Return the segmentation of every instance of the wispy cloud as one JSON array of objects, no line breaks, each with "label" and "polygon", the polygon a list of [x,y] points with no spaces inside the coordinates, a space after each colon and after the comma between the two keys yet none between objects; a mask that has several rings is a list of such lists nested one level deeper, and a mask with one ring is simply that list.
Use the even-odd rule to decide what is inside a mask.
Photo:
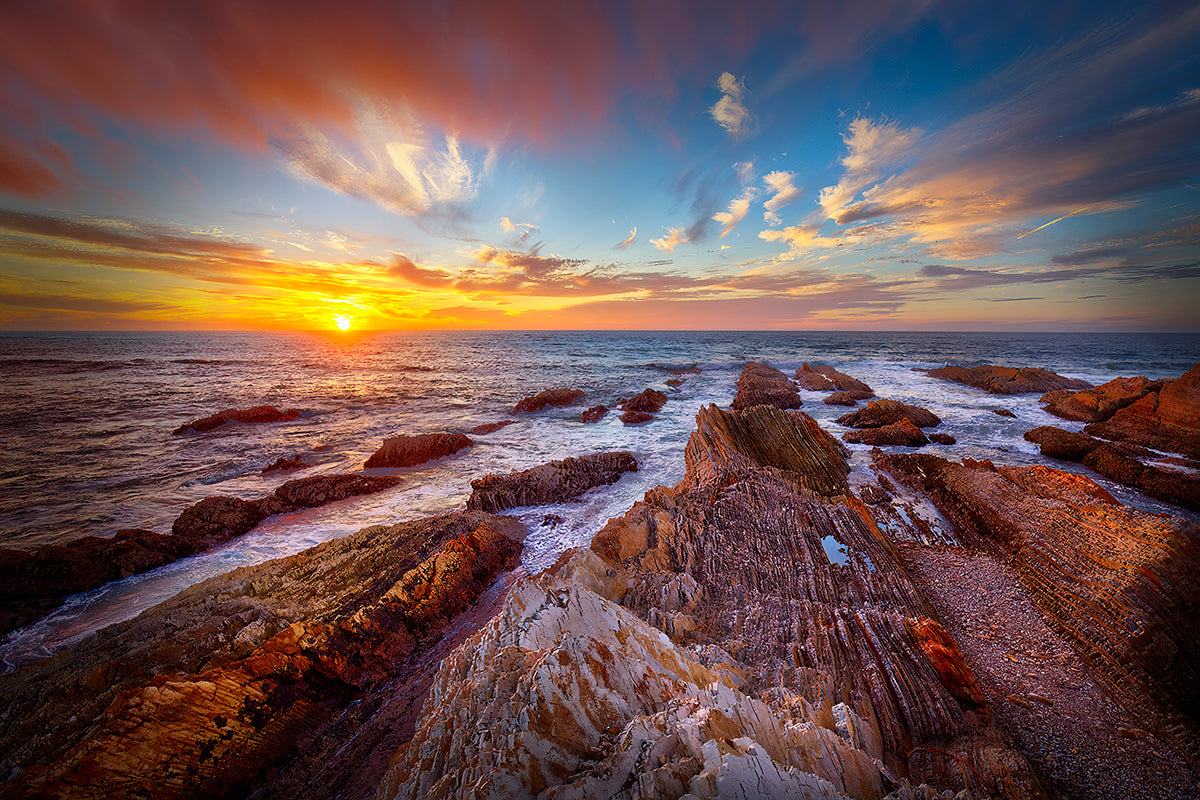
[{"label": "wispy cloud", "polygon": [[666,235],[657,239],[652,239],[651,242],[656,248],[668,252],[673,252],[678,245],[692,241],[692,237],[687,229],[680,227],[669,227]]},{"label": "wispy cloud", "polygon": [[736,198],[730,203],[729,210],[716,213],[712,218],[722,226],[719,238],[723,238],[729,233],[744,219],[748,212],[751,204],[758,193],[752,188],[747,188]]},{"label": "wispy cloud", "polygon": [[614,246],[617,249],[626,249],[637,241],[637,228],[636,226],[631,229],[629,236]]},{"label": "wispy cloud", "polygon": [[764,203],[764,219],[771,224],[779,224],[781,219],[776,212],[780,209],[800,198],[800,190],[793,185],[794,173],[786,171],[773,171],[764,176],[763,180],[772,194]]},{"label": "wispy cloud", "polygon": [[743,82],[729,72],[724,72],[718,78],[717,85],[723,95],[716,104],[710,108],[709,112],[713,119],[734,139],[741,139],[750,133],[755,119],[744,102],[747,93]]}]

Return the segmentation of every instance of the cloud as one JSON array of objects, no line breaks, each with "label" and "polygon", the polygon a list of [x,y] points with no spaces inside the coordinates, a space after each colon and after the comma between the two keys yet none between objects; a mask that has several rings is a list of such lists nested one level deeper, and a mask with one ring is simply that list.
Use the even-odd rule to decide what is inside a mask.
[{"label": "cloud", "polygon": [[880,171],[909,153],[922,134],[919,128],[906,128],[893,121],[874,121],[860,116],[851,122],[848,132],[842,136],[847,152],[840,162],[847,169],[838,184],[823,188],[819,195],[819,202],[827,217],[837,219],[860,191],[878,178]]},{"label": "cloud", "polygon": [[675,248],[681,244],[692,241],[691,237],[687,229],[680,227],[669,227],[666,235],[657,239],[652,239],[651,242],[656,248],[668,252],[674,252]]},{"label": "cloud", "polygon": [[777,170],[769,173],[762,178],[773,194],[764,203],[764,219],[770,224],[779,224],[782,219],[774,212],[794,201],[800,197],[800,191],[793,183],[794,173],[790,172]]},{"label": "cloud", "polygon": [[743,162],[736,162],[732,165],[737,174],[738,180],[742,185],[748,185],[754,181],[756,176],[756,166],[754,158]]},{"label": "cloud", "polygon": [[746,216],[752,202],[755,198],[757,193],[753,188],[746,188],[741,195],[731,201],[728,211],[719,212],[713,215],[712,219],[723,226],[718,238],[723,238],[735,228]]},{"label": "cloud", "polygon": [[453,276],[448,272],[441,269],[420,267],[404,256],[396,254],[391,264],[386,267],[388,272],[418,286],[431,287],[445,287],[453,284]]},{"label": "cloud", "polygon": [[723,96],[709,111],[713,119],[734,139],[744,138],[750,131],[754,121],[752,115],[743,102],[746,92],[744,84],[730,72],[724,72],[719,76],[717,84]]},{"label": "cloud", "polygon": [[540,230],[539,226],[529,223],[515,223],[508,217],[502,217],[500,224],[501,232],[510,233],[516,232],[517,234],[515,238],[517,245],[522,246],[526,244],[533,233]]},{"label": "cloud", "polygon": [[637,241],[637,228],[635,225],[631,230],[629,236],[614,246],[617,249],[626,249]]}]

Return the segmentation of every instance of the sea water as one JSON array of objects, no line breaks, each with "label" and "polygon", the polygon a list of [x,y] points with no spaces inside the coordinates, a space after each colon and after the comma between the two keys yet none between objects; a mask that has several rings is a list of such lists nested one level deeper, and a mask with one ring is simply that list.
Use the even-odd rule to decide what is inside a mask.
[{"label": "sea water", "polygon": [[[679,481],[684,471],[683,453],[698,410],[709,402],[728,407],[742,366],[754,359],[791,373],[803,362],[829,364],[870,384],[879,395],[930,408],[959,443],[924,449],[951,458],[988,458],[999,464],[1045,463],[1086,473],[1083,467],[1046,460],[1021,434],[1039,425],[1082,428],[1041,411],[1036,395],[998,396],[931,378],[919,370],[950,364],[1036,366],[1098,384],[1119,376],[1177,377],[1200,360],[1200,336],[1185,334],[1000,334],[864,332],[443,332],[342,335],[250,333],[6,333],[0,342],[0,547],[30,549],[133,527],[169,532],[173,521],[188,505],[217,494],[254,500],[291,478],[357,471],[389,435],[465,431],[483,423],[517,420],[459,453],[412,469],[371,471],[403,477],[397,488],[267,519],[253,531],[214,550],[69,598],[61,609],[0,641],[0,662],[10,666],[42,658],[106,625],[129,618],[189,586],[230,569],[290,554],[372,524],[387,524],[460,509],[471,493],[471,479],[592,452],[629,449],[640,469],[573,502],[513,510],[530,528],[522,563],[530,573],[549,565],[568,547],[585,545],[610,517],[622,514],[650,488]],[[647,387],[666,391],[670,399],[651,423],[626,427],[615,412],[590,425],[578,419],[584,407],[626,399]],[[303,411],[294,422],[228,425],[208,433],[171,433],[185,422],[226,409],[268,404]],[[579,388],[587,394],[574,406],[511,416],[517,400],[548,388]],[[802,392],[805,410],[836,437],[846,430],[834,421],[850,409],[820,403],[825,393]],[[1195,518],[1193,514],[1101,480],[1121,500],[1147,509]],[[300,472],[261,472],[275,459],[296,456],[313,466]],[[868,448],[850,444],[855,470],[864,475]],[[677,370],[694,367],[678,389],[665,383]],[[1000,407],[1016,413],[1015,420],[992,413]],[[563,520],[544,525],[548,514]]]}]

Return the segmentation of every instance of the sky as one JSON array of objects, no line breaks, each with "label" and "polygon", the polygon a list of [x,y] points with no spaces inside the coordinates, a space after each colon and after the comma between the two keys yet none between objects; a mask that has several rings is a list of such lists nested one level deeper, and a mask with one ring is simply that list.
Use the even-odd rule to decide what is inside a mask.
[{"label": "sky", "polygon": [[1190,3],[823,0],[779,3],[700,0],[338,1],[5,0],[0,31],[0,330],[231,330],[582,329],[1200,331],[1200,6]]}]

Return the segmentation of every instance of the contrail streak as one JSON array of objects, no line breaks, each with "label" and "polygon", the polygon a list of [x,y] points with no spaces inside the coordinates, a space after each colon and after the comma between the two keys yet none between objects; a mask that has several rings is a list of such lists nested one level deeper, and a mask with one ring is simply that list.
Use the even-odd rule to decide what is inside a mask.
[{"label": "contrail streak", "polygon": [[1020,235],[1016,237],[1018,240],[1030,234],[1038,231],[1068,217],[1072,215],[1070,213],[1059,218],[1046,223],[1034,229]]}]

